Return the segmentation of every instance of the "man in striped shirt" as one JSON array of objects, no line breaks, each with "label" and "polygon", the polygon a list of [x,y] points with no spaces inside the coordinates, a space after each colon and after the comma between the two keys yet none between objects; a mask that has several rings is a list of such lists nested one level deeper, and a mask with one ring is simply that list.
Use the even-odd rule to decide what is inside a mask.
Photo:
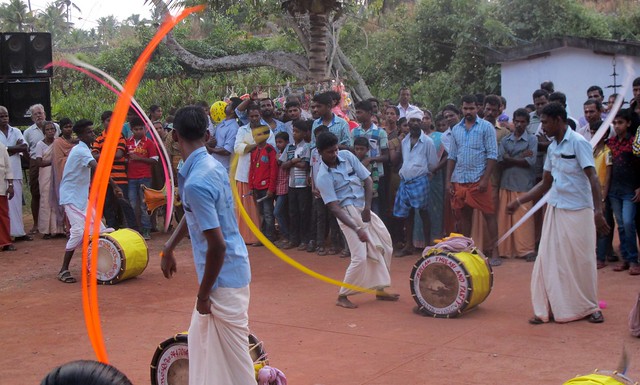
[{"label": "man in striped shirt", "polygon": [[457,230],[470,237],[473,208],[481,211],[486,221],[490,240],[489,244],[485,245],[485,254],[491,258],[490,263],[494,266],[500,265],[501,261],[497,255],[496,243],[497,239],[497,223],[491,183],[490,179],[497,160],[497,145],[495,128],[488,122],[478,117],[477,113],[476,98],[472,95],[466,95],[462,100],[463,120],[453,127],[447,166],[446,190],[451,192],[451,204],[456,214]]}]

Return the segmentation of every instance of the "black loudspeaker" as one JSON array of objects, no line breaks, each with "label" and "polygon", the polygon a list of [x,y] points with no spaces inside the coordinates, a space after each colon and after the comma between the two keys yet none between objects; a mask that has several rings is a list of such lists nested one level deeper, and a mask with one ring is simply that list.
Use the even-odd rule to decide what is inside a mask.
[{"label": "black loudspeaker", "polygon": [[49,79],[22,79],[8,81],[0,84],[2,95],[2,101],[9,112],[9,124],[13,126],[28,126],[34,123],[32,122],[29,107],[35,104],[43,104],[47,118],[51,119],[51,108],[50,85]]},{"label": "black loudspeaker", "polygon": [[50,33],[26,33],[10,32],[1,34],[0,43],[0,54],[2,61],[0,65],[1,71],[0,75],[5,78],[46,77],[51,77],[53,73],[51,68],[43,68],[52,61],[52,42]]}]

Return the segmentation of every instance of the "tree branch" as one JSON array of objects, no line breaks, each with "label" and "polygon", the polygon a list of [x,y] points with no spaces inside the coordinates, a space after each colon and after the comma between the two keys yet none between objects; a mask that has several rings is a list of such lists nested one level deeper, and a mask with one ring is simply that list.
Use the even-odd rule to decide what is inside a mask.
[{"label": "tree branch", "polygon": [[226,56],[213,59],[206,59],[198,57],[185,49],[176,41],[172,33],[167,35],[166,42],[167,48],[181,60],[186,65],[196,70],[210,72],[220,72],[233,71],[265,66],[275,68],[292,75],[303,80],[308,78],[308,61],[306,57],[292,53],[277,51],[262,51],[230,56]]}]

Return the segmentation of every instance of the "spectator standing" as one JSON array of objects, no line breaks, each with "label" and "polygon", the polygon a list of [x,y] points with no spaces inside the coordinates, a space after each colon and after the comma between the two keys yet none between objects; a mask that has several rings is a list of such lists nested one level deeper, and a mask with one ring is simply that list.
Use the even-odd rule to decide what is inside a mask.
[{"label": "spectator standing", "polygon": [[[0,249],[3,251],[15,251],[16,249],[11,240],[9,209],[8,200],[12,198],[13,192],[13,178],[9,156],[6,146],[0,142]],[[3,112],[0,112],[0,120],[2,120]]]},{"label": "spectator standing", "polygon": [[207,144],[207,149],[210,154],[223,165],[229,173],[231,156],[234,148],[236,138],[239,127],[237,121],[235,110],[242,101],[238,98],[232,98],[231,102],[225,107],[225,120],[216,126],[215,135],[212,136]]},{"label": "spectator standing", "polygon": [[48,121],[43,124],[45,133],[44,139],[37,143],[35,151],[36,163],[40,168],[38,180],[39,184],[39,190],[41,194],[39,218],[38,231],[43,235],[43,239],[48,239],[59,234],[63,234],[64,230],[57,218],[57,203],[52,204],[51,200],[52,172],[52,157],[53,143],[55,139],[56,129],[53,123]]},{"label": "spectator standing", "polygon": [[51,203],[56,205],[58,225],[64,227],[65,233],[69,231],[69,226],[67,222],[63,207],[59,203],[60,198],[59,195],[60,186],[66,161],[72,148],[77,144],[78,140],[72,137],[73,129],[73,123],[70,119],[65,117],[60,120],[61,134],[54,141],[52,145],[52,181],[51,192],[52,194]]},{"label": "spectator standing", "polygon": [[[276,201],[274,211],[274,216],[279,227],[280,239],[275,243],[279,248],[288,249],[294,247],[289,241],[289,224],[288,195],[289,173],[289,169],[285,169],[279,161],[278,172],[276,183]],[[289,143],[289,136],[286,132],[276,134],[275,138],[276,142],[276,148],[279,154],[283,153]]]},{"label": "spectator standing", "polygon": [[267,238],[274,243],[275,239],[275,221],[273,212],[274,208],[274,201],[278,171],[277,153],[274,147],[267,143],[270,133],[270,128],[267,126],[260,126],[252,130],[253,138],[258,146],[251,151],[251,160],[249,172],[249,187],[252,191],[262,219],[261,229]]}]

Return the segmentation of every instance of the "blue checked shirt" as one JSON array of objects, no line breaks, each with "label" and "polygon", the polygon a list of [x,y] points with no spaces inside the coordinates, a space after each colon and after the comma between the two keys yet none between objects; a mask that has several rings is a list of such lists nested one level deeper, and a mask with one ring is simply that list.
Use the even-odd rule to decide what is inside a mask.
[{"label": "blue checked shirt", "polygon": [[[330,132],[337,136],[339,145],[344,145],[352,148],[352,142],[351,133],[347,121],[333,114],[333,118],[331,123],[327,126]],[[319,118],[314,121],[312,127],[312,134],[315,128],[323,124],[323,119]],[[311,143],[315,145],[315,135],[311,135],[312,140]]]},{"label": "blue checked shirt", "polygon": [[[361,126],[355,127],[351,134],[353,139],[361,136],[367,138],[370,144],[370,149],[368,153],[368,157],[376,157],[380,156],[383,150],[388,150],[388,136],[385,130],[377,127],[373,122],[368,130],[366,130]],[[384,175],[383,162],[373,162],[373,165],[377,168],[379,177]]]},{"label": "blue checked shirt", "polygon": [[474,183],[480,180],[486,169],[488,159],[497,160],[497,142],[495,129],[489,122],[477,117],[475,122],[469,130],[466,129],[464,119],[452,128],[452,133],[449,152],[448,159],[456,161],[455,167],[452,176],[451,181],[457,183]]}]

